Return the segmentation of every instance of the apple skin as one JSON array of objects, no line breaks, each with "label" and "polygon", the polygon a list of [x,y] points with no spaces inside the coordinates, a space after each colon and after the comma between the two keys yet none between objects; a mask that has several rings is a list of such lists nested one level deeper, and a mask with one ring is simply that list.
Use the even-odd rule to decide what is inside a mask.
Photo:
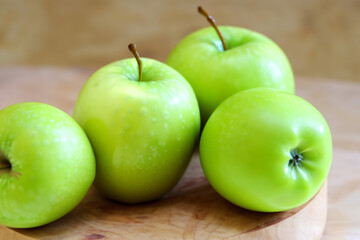
[{"label": "apple skin", "polygon": [[175,69],[183,75],[191,85],[194,90],[198,100],[200,108],[202,124],[205,124],[210,115],[221,102],[235,93],[248,89],[260,87],[266,87],[294,93],[294,76],[289,61],[281,49],[271,40],[263,35],[243,28],[228,26],[220,26],[219,29],[223,36],[228,46],[228,50],[224,51],[221,41],[215,30],[211,27],[201,29],[185,37],[171,52],[167,60],[167,64]]},{"label": "apple skin", "polygon": [[30,102],[12,105],[0,111],[0,162],[5,163],[7,158],[11,164],[11,169],[0,169],[0,224],[10,227],[19,228],[27,228],[40,226],[55,221],[73,209],[85,196],[95,177],[95,158],[90,143],[82,129],[69,115],[58,109],[49,105],[41,103]]},{"label": "apple skin", "polygon": [[166,65],[152,59],[142,58],[143,70],[142,81],[138,81],[138,67],[135,59],[126,59],[112,63],[101,68],[91,76],[81,91],[74,110],[74,117],[83,128],[90,140],[94,149],[97,165],[97,170],[94,184],[107,198],[130,204],[149,201],[160,198],[172,189],[182,176],[191,158],[194,148],[197,143],[200,129],[200,116],[198,104],[194,93],[190,85],[178,72]]},{"label": "apple skin", "polygon": [[[325,120],[319,111],[305,100],[292,94],[277,90],[261,88],[244,91],[236,94],[226,100],[217,108],[209,119],[203,131],[200,142],[200,158],[202,167],[207,178],[216,191],[226,199],[239,206],[251,210],[269,212],[276,212],[291,209],[301,205],[313,197],[319,191],[327,176],[332,162],[332,144],[330,130]],[[300,153],[303,159],[299,165],[289,166],[293,151]]]}]

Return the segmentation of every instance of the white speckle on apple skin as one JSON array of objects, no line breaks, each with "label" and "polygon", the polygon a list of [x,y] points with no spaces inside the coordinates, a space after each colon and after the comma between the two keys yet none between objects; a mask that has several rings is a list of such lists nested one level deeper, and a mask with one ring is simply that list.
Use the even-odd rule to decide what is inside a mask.
[{"label": "white speckle on apple skin", "polygon": [[144,107],[143,106],[140,110],[140,115],[143,117],[147,115],[148,111],[148,109]]},{"label": "white speckle on apple skin", "polygon": [[163,115],[164,119],[168,119],[169,117],[169,113],[166,109],[163,113]]}]

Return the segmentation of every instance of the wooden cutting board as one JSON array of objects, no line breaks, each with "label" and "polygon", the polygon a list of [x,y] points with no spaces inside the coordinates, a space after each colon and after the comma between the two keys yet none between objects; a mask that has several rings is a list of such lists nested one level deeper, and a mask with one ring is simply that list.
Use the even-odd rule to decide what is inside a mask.
[{"label": "wooden cutting board", "polygon": [[[197,151],[195,152],[187,171],[177,186],[166,196],[160,200],[138,205],[125,205],[105,199],[92,187],[83,201],[71,212],[59,220],[45,226],[31,229],[11,229],[0,225],[0,239],[8,240],[17,239],[127,239],[294,239],[320,239],[325,226],[327,211],[327,185],[325,184],[321,190],[314,198],[304,205],[289,211],[277,213],[262,213],[245,210],[230,203],[217,194],[208,183],[202,171]],[[0,69],[0,109],[14,103],[26,101],[39,101],[53,105],[71,114],[74,103],[81,88],[93,70],[76,68],[51,68],[6,68]]]}]

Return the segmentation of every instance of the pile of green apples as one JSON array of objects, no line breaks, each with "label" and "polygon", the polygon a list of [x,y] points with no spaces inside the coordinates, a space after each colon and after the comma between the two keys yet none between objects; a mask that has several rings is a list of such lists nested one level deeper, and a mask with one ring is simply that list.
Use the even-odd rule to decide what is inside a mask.
[{"label": "pile of green apples", "polygon": [[329,127],[320,112],[308,102],[294,94],[294,77],[287,57],[275,43],[263,35],[242,28],[216,25],[214,19],[199,6],[200,13],[204,15],[212,26],[196,31],[182,40],[170,54],[166,64],[140,56],[134,44],[128,46],[134,57],[115,62],[101,68],[92,75],[81,90],[74,109],[73,118],[57,108],[41,103],[29,102],[12,105],[0,111],[0,224],[10,227],[25,228],[40,226],[61,218],[81,202],[92,184],[106,197],[124,203],[132,204],[160,199],[174,187],[182,176],[198,143],[201,165],[206,177],[214,189],[227,200],[249,210],[271,212],[283,211],[297,207],[310,199],[319,191],[329,172],[332,156],[332,145]]}]

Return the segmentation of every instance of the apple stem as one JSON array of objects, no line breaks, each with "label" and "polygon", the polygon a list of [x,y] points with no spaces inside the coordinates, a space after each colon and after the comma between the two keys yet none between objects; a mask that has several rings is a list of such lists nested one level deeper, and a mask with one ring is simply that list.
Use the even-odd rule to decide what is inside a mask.
[{"label": "apple stem", "polygon": [[139,53],[138,52],[136,48],[136,44],[132,43],[131,42],[128,46],[128,48],[133,54],[138,64],[139,74],[139,81],[143,80],[142,79],[142,64]]},{"label": "apple stem", "polygon": [[221,40],[223,47],[224,50],[228,50],[227,44],[226,43],[224,39],[215,22],[215,19],[210,15],[200,6],[198,8],[198,12],[206,17],[209,23],[213,26]]}]

